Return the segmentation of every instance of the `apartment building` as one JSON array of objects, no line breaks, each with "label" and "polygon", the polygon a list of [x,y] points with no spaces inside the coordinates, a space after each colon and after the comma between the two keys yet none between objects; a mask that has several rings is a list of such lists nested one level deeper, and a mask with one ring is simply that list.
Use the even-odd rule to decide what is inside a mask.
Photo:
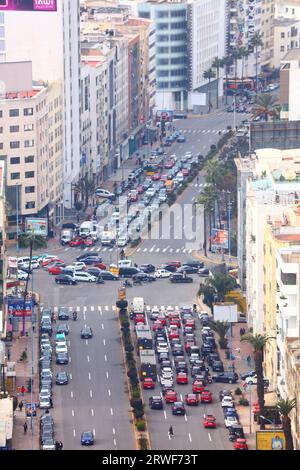
[{"label": "apartment building", "polygon": [[244,237],[238,244],[238,259],[243,264],[239,268],[241,274],[245,273],[245,283],[249,323],[253,328],[254,332],[262,333],[264,329],[264,315],[266,307],[264,305],[264,292],[262,288],[264,275],[262,256],[264,245],[264,233],[262,229],[270,217],[281,214],[283,209],[297,204],[300,193],[300,181],[298,177],[298,161],[300,161],[300,149],[294,149],[290,150],[262,149],[256,151],[252,159],[246,159],[245,163],[240,159],[236,163],[239,174],[245,164],[246,178],[239,178],[239,183],[245,186],[239,190],[238,217],[245,221],[245,230],[239,232],[239,236]]},{"label": "apartment building", "polygon": [[16,210],[19,212],[20,220],[24,223],[26,216],[46,217],[50,221],[54,222],[57,208],[62,202],[63,164],[62,91],[59,85],[47,86],[29,86],[32,76],[31,62],[21,62],[19,63],[6,63],[0,64],[0,75],[5,76],[6,92],[0,96],[0,159],[6,162],[7,201],[9,208],[9,221],[16,225]]},{"label": "apartment building", "polygon": [[280,76],[280,99],[281,111],[280,115],[281,119],[291,121],[300,121],[300,91],[298,86],[300,78],[300,48],[290,49],[281,61]]},{"label": "apartment building", "polygon": [[286,338],[285,346],[285,371],[286,369],[285,380],[286,385],[284,397],[291,400],[296,398],[296,408],[290,413],[292,434],[295,451],[300,449],[300,404],[298,399],[300,391],[300,340],[299,335],[295,338]]},{"label": "apartment building", "polygon": [[300,20],[292,19],[280,18],[282,19],[274,19],[274,54],[272,60],[272,66],[276,68],[280,66],[281,62],[290,49],[299,48],[300,46]]},{"label": "apartment building", "polygon": [[275,4],[275,0],[261,0],[261,33],[263,44],[261,48],[261,66],[263,70],[269,70],[271,67],[274,54],[274,22]]},{"label": "apartment building", "polygon": [[6,336],[6,320],[6,308],[5,304],[6,290],[6,274],[7,270],[6,255],[6,231],[7,217],[6,210],[5,187],[4,183],[5,181],[5,163],[0,162],[0,340]]}]

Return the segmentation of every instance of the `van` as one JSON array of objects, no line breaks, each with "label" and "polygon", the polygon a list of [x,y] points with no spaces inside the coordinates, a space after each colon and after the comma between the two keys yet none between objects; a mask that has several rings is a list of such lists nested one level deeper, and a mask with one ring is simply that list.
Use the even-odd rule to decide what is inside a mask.
[{"label": "van", "polygon": [[107,190],[106,189],[98,188],[97,188],[95,192],[95,194],[97,197],[108,198],[106,199],[111,199],[115,198],[115,195]]},{"label": "van", "polygon": [[134,275],[139,273],[141,272],[138,268],[132,267],[124,267],[119,269],[119,274],[121,277],[130,278]]},{"label": "van", "polygon": [[126,259],[124,260],[120,260],[118,264],[118,266],[119,268],[123,268],[132,267],[132,260],[128,260]]},{"label": "van", "polygon": [[87,222],[83,222],[80,227],[79,232],[80,237],[86,237],[90,236],[91,232],[93,232],[94,228],[94,223],[91,221],[85,221]]},{"label": "van", "polygon": [[140,297],[134,297],[132,303],[132,310],[133,314],[144,314],[145,312],[145,305],[144,298]]},{"label": "van", "polygon": [[30,258],[28,257],[21,257],[19,258],[18,259],[18,265],[21,264],[25,263],[29,263],[30,262]]}]

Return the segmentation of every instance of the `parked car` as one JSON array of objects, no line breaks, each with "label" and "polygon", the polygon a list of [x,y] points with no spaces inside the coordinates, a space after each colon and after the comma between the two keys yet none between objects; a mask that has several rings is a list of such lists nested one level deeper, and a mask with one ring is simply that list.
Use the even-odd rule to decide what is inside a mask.
[{"label": "parked car", "polygon": [[230,372],[225,372],[211,376],[214,382],[229,383],[229,384],[236,383],[238,380],[238,376],[236,373]]},{"label": "parked car", "polygon": [[76,279],[68,275],[64,274],[61,274],[55,277],[55,283],[57,284],[72,285],[76,285],[77,283]]}]

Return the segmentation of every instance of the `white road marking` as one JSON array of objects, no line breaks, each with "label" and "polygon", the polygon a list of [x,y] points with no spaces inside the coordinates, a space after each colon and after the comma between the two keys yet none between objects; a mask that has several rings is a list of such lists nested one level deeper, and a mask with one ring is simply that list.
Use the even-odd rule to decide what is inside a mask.
[{"label": "white road marking", "polygon": [[149,251],[151,254],[153,252],[156,245],[157,244],[154,244]]},{"label": "white road marking", "polygon": [[165,420],[167,420],[167,415],[165,410],[164,413]]},{"label": "white road marking", "polygon": [[92,399],[93,394],[92,390],[90,390],[90,396]]},{"label": "white road marking", "polygon": [[101,250],[104,252],[108,251],[107,250],[107,247],[105,247]]},{"label": "white road marking", "polygon": [[113,250],[113,248],[111,248],[110,247],[109,252],[112,252]]},{"label": "white road marking", "polygon": [[173,251],[172,247],[171,249],[170,247],[169,252],[172,253]]},{"label": "white road marking", "polygon": [[93,432],[94,438],[96,436],[96,432],[94,428],[93,430]]},{"label": "white road marking", "polygon": [[136,251],[137,253],[141,251],[141,248],[138,248]]},{"label": "white road marking", "polygon": [[100,246],[97,250],[98,253],[101,249],[101,248]]},{"label": "white road marking", "polygon": [[70,355],[69,357],[69,363],[73,362],[72,361],[72,359]]},{"label": "white road marking", "polygon": [[86,338],[85,342],[86,340],[86,345],[88,345],[88,340]]},{"label": "white road marking", "polygon": [[112,416],[114,415],[113,409],[111,407],[110,411]]},{"label": "white road marking", "polygon": [[73,398],[73,391],[70,392],[71,398]]},{"label": "white road marking", "polygon": [[114,427],[112,431],[114,436],[116,433],[115,428]]},{"label": "white road marking", "polygon": [[157,248],[156,251],[156,253],[160,252],[160,248]]},{"label": "white road marking", "polygon": [[91,373],[88,373],[88,376],[90,382],[91,380]]},{"label": "white road marking", "polygon": [[210,433],[208,433],[208,437],[211,443],[212,439]]},{"label": "white road marking", "polygon": [[114,446],[117,446],[116,439],[112,440],[114,441]]},{"label": "white road marking", "polygon": [[180,394],[180,398],[183,403],[183,398],[182,394]]},{"label": "white road marking", "polygon": [[76,437],[76,432],[74,428],[73,431],[73,436]]},{"label": "white road marking", "polygon": [[90,362],[90,359],[88,354],[87,357],[87,361]]},{"label": "white road marking", "polygon": [[83,319],[86,320],[86,315],[84,311],[83,315]]},{"label": "white road marking", "polygon": [[68,347],[70,347],[70,341],[68,341]]},{"label": "white road marking", "polygon": [[102,328],[104,331],[104,324],[102,322]]},{"label": "white road marking", "polygon": [[80,306],[77,306],[76,309],[78,313],[80,310]]},{"label": "white road marking", "polygon": [[169,246],[168,246],[161,251],[164,253],[169,249]]},{"label": "white road marking", "polygon": [[144,253],[147,252],[148,249],[146,247],[143,251]]},{"label": "white road marking", "polygon": [[92,416],[94,416],[94,410],[92,408],[91,411]]},{"label": "white road marking", "polygon": [[108,395],[111,396],[111,391],[112,390],[108,389]]},{"label": "white road marking", "polygon": [[106,344],[106,340],[104,338],[103,340],[103,344],[105,347]]},{"label": "white road marking", "polygon": [[72,410],[72,415],[74,418],[75,413],[73,409]]},{"label": "white road marking", "polygon": [[176,253],[179,253],[180,251],[180,249],[176,249]]},{"label": "white road marking", "polygon": [[187,423],[187,417],[188,416],[184,415],[185,420]]},{"label": "white road marking", "polygon": [[107,380],[109,377],[108,371],[107,370],[106,374]]},{"label": "white road marking", "polygon": [[94,311],[94,306],[92,306],[90,307],[91,311]]},{"label": "white road marking", "polygon": [[105,354],[104,358],[106,362],[107,360],[107,356]]},{"label": "white road marking", "polygon": [[72,380],[72,373],[70,373],[69,376],[70,380]]},{"label": "white road marking", "polygon": [[107,306],[105,306],[105,311],[108,311],[109,309],[109,307]]},{"label": "white road marking", "polygon": [[170,441],[171,439],[171,437],[169,433],[168,432],[168,437]]},{"label": "white road marking", "polygon": [[189,441],[192,442],[192,438],[190,432],[189,435]]}]

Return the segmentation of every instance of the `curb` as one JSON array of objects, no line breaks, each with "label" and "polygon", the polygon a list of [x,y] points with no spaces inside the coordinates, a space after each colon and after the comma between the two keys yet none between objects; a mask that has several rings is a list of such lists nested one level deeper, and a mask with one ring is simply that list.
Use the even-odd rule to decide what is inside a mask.
[{"label": "curb", "polygon": [[237,264],[231,261],[230,263],[225,260],[223,262],[222,260],[216,261],[210,258],[200,255],[197,251],[193,251],[191,254],[192,257],[201,261],[210,263],[216,265],[222,264],[225,263],[229,266],[233,267],[237,266],[235,265]]},{"label": "curb", "polygon": [[144,244],[145,240],[146,239],[142,239],[140,243],[136,247],[127,249],[125,251],[125,255],[128,257],[132,256],[136,253],[137,249],[141,247]]}]

